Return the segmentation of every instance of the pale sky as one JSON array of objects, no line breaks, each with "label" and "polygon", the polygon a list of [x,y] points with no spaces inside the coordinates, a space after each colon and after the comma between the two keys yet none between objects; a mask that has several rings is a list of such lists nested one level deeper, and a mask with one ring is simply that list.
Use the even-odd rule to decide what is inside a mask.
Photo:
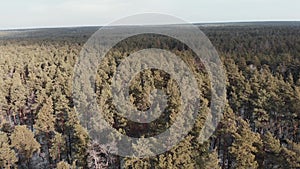
[{"label": "pale sky", "polygon": [[0,29],[21,28],[57,27],[72,26],[79,26],[106,25],[114,21],[123,17],[141,13],[160,13],[172,15],[191,23],[212,22],[245,21],[291,21],[300,20],[300,0],[8,0],[6,1],[0,0]]}]

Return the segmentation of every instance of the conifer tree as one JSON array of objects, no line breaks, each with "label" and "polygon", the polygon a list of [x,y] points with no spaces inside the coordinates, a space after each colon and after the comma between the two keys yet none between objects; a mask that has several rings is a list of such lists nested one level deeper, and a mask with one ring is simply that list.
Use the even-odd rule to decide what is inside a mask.
[{"label": "conifer tree", "polygon": [[257,153],[256,158],[259,165],[259,168],[266,168],[279,167],[281,162],[280,161],[280,157],[281,145],[279,140],[275,138],[274,137],[270,132],[266,132],[262,137],[263,144],[259,147],[259,151]]},{"label": "conifer tree", "polygon": [[0,132],[0,165],[1,168],[10,169],[12,167],[16,167],[16,165],[15,165],[17,161],[16,154],[12,148],[13,147],[9,144],[9,140],[6,133],[2,132]]},{"label": "conifer tree", "polygon": [[202,158],[201,163],[201,167],[199,168],[208,169],[221,169],[220,165],[219,164],[219,160],[218,155],[216,150],[215,150],[211,152],[210,151],[207,155],[203,155]]},{"label": "conifer tree", "polygon": [[68,163],[64,161],[59,161],[61,162],[57,163],[56,169],[77,169],[76,165],[75,164],[74,162],[71,166],[69,163]]},{"label": "conifer tree", "polygon": [[49,134],[50,132],[55,130],[54,126],[55,120],[53,106],[52,99],[50,96],[45,102],[40,110],[37,115],[37,121],[36,119],[35,129],[36,129],[38,133],[45,133]]},{"label": "conifer tree", "polygon": [[67,149],[68,155],[73,159],[69,160],[72,162],[76,160],[77,166],[81,166],[83,167],[87,165],[86,159],[87,157],[87,151],[89,143],[89,138],[88,133],[85,128],[84,128],[80,125],[79,120],[75,111],[70,111],[72,112],[68,112],[68,120],[66,124],[67,128],[66,133],[67,131],[67,140],[66,138],[67,145]]},{"label": "conifer tree", "polygon": [[[12,112],[13,118],[15,124],[24,124],[21,120],[22,120],[21,117],[22,110],[24,107],[26,102],[27,96],[27,91],[22,83],[22,80],[19,73],[18,74],[17,72],[13,74],[10,91],[10,108]],[[18,116],[19,118],[17,118]],[[20,119],[18,120],[16,119]]]},{"label": "conifer tree", "polygon": [[40,148],[40,144],[35,140],[34,135],[25,125],[17,125],[19,126],[15,126],[15,128],[11,136],[10,135],[11,143],[12,147],[15,149],[18,154],[19,162],[21,164],[25,162],[28,168],[29,166],[30,168],[30,160],[34,153],[39,152]]},{"label": "conifer tree", "polygon": [[45,153],[46,157],[47,158],[49,163],[51,163],[49,150],[51,146],[51,137],[53,136],[55,129],[55,120],[53,107],[52,98],[50,97],[48,98],[47,98],[43,104],[42,108],[39,111],[37,115],[36,123],[34,126],[35,130],[36,128],[36,134],[38,139],[39,137],[39,141],[41,145],[41,152],[44,153]]},{"label": "conifer tree", "polygon": [[239,127],[238,128],[237,133],[234,133],[234,141],[230,148],[230,152],[233,156],[234,157],[234,161],[232,164],[235,168],[239,169],[250,168],[254,168],[252,169],[258,168],[258,164],[256,160],[255,159],[255,154],[258,151],[256,145],[261,143],[260,136],[256,133],[252,132],[249,125],[245,120],[239,119],[238,122]]},{"label": "conifer tree", "polygon": [[61,154],[64,153],[66,149],[65,144],[65,140],[61,133],[55,132],[55,134],[53,138],[51,140],[51,149],[49,151],[51,158],[55,161],[60,161],[61,159]]}]

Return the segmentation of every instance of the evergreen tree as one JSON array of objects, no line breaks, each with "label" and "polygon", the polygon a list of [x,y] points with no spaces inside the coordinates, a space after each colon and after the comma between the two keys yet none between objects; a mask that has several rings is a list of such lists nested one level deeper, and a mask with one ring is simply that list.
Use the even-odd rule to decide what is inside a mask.
[{"label": "evergreen tree", "polygon": [[0,132],[0,163],[0,167],[2,167],[6,169],[10,169],[12,167],[16,167],[16,162],[18,161],[16,157],[16,154],[13,149],[12,151],[12,147],[9,143],[9,140],[6,133]]},{"label": "evergreen tree", "polygon": [[51,139],[51,150],[50,148],[49,153],[51,157],[54,161],[60,161],[61,159],[61,154],[65,152],[66,149],[65,144],[65,140],[61,133],[55,132],[55,136]]},{"label": "evergreen tree", "polygon": [[77,164],[75,165],[85,167],[87,164],[86,160],[87,158],[87,151],[89,143],[89,138],[88,133],[85,128],[84,128],[80,125],[79,120],[75,111],[70,111],[72,112],[68,112],[68,120],[66,124],[67,128],[67,145],[69,145],[65,148],[67,148],[68,155],[73,159],[69,160],[72,162],[76,160]]},{"label": "evergreen tree", "polygon": [[47,159],[50,164],[51,162],[49,150],[51,146],[51,142],[50,142],[55,130],[55,120],[53,108],[52,99],[50,96],[49,98],[47,98],[41,109],[39,111],[37,117],[36,123],[34,126],[37,132],[36,131],[37,138],[38,138],[41,145],[41,152],[44,153],[45,153]]},{"label": "evergreen tree", "polygon": [[216,150],[215,150],[211,152],[210,151],[207,155],[203,155],[201,162],[202,164],[201,163],[201,168],[206,169],[221,169],[220,165],[219,164],[220,161],[219,160],[218,155]]},{"label": "evergreen tree", "polygon": [[13,77],[11,81],[10,96],[10,109],[12,112],[13,120],[15,124],[25,124],[21,121],[20,121],[22,117],[22,114],[21,114],[25,105],[27,97],[27,91],[24,86],[22,82],[22,80],[19,73],[17,73],[17,72],[13,74]]},{"label": "evergreen tree", "polygon": [[61,162],[57,163],[57,165],[56,169],[76,169],[77,168],[74,162],[71,166],[69,163],[68,163],[64,161],[59,161]]},{"label": "evergreen tree", "polygon": [[52,99],[51,97],[47,99],[42,107],[38,113],[36,122],[35,127],[38,133],[45,133],[49,134],[50,132],[55,130],[54,126],[55,120],[53,106]]},{"label": "evergreen tree", "polygon": [[239,127],[238,128],[237,133],[234,133],[234,141],[230,148],[230,152],[233,156],[234,157],[234,161],[232,164],[235,168],[239,169],[250,168],[258,168],[258,164],[256,160],[255,159],[255,153],[259,152],[258,151],[257,148],[255,144],[260,144],[261,140],[260,141],[260,136],[256,133],[252,132],[248,123],[242,119],[238,119],[238,123]]},{"label": "evergreen tree", "polygon": [[258,152],[256,156],[256,158],[259,164],[259,168],[275,168],[281,166],[281,162],[280,158],[281,158],[280,152],[282,148],[279,140],[275,138],[274,137],[270,132],[267,132],[266,134],[262,136],[262,139],[263,143]]},{"label": "evergreen tree", "polygon": [[40,144],[35,140],[34,135],[25,125],[21,125],[19,126],[15,126],[15,128],[11,136],[10,135],[11,143],[12,147],[15,149],[18,155],[19,160],[19,164],[26,163],[27,167],[30,167],[30,160],[34,153],[39,152],[40,148]]}]

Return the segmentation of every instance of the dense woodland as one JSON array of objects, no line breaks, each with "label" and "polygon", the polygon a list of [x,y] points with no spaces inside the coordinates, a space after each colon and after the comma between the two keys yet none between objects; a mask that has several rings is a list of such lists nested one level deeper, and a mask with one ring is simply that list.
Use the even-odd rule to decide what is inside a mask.
[{"label": "dense woodland", "polygon": [[[147,137],[158,134],[173,124],[180,105],[178,86],[166,72],[153,69],[143,71],[132,81],[130,89],[131,102],[141,110],[146,110],[149,106],[148,95],[155,88],[161,89],[168,94],[168,107],[158,119],[148,124],[139,124],[119,116],[111,100],[111,93],[109,89],[113,75],[121,61],[132,52],[148,47],[167,49],[178,55],[193,69],[201,90],[201,106],[198,110],[200,114],[193,128],[184,140],[167,152],[156,156],[142,159],[138,158],[126,158],[114,155],[121,147],[113,143],[99,144],[91,139],[86,129],[82,126],[74,108],[77,103],[73,99],[72,89],[75,63],[81,49],[90,36],[98,28],[76,28],[3,31],[0,34],[0,168],[55,168],[62,169],[85,168],[119,168],[138,169],[143,168],[174,169],[178,168],[229,169],[300,169],[300,132],[299,128],[300,110],[300,23],[294,22],[281,23],[261,23],[233,24],[214,26],[207,26],[199,25],[200,29],[206,34],[219,53],[227,73],[227,99],[223,117],[216,130],[209,140],[200,145],[199,134],[206,116],[209,111],[210,99],[212,93],[208,76],[202,63],[195,59],[194,54],[188,47],[173,39],[162,36],[147,34],[127,39],[119,43],[107,56],[100,65],[95,82],[98,106],[103,107],[103,113],[107,121],[115,128],[122,133],[133,137]],[[136,151],[152,151],[137,146]],[[107,152],[105,146],[113,147]]]}]

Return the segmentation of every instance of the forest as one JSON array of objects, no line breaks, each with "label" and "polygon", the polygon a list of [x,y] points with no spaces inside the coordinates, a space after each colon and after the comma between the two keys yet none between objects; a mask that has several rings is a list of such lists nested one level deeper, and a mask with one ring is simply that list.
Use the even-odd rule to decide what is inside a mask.
[{"label": "forest", "polygon": [[[95,92],[97,96],[97,104],[101,109],[106,121],[121,133],[133,137],[150,137],[158,134],[170,127],[174,122],[180,106],[180,92],[177,85],[168,73],[155,69],[148,69],[141,72],[132,80],[130,88],[130,100],[139,110],[146,110],[150,107],[148,97],[150,92],[156,88],[163,90],[168,96],[168,106],[159,118],[147,124],[134,122],[118,115],[116,107],[112,102],[112,95],[109,89],[116,69],[123,59],[131,53],[146,48],[166,49],[181,57],[192,68],[201,91],[201,106],[199,110],[199,115],[193,128],[183,140],[169,151],[155,156],[143,158],[123,157],[114,154],[122,147],[112,142],[101,144],[92,140],[87,130],[81,123],[75,108],[78,103],[73,98],[73,87],[74,67],[79,54],[84,44],[93,33],[97,31],[98,27],[41,29],[5,31],[0,31],[0,168],[41,169],[45,168],[70,169],[80,168],[103,169],[116,169],[120,168],[133,169],[147,168],[164,169],[300,169],[300,161],[300,22],[264,22],[262,23],[236,23],[220,25],[197,25],[207,36],[216,49],[226,70],[226,103],[223,113],[223,117],[210,139],[202,144],[199,140],[201,129],[208,113],[212,94],[209,78],[204,66],[200,61],[195,59],[194,53],[185,45],[180,42],[169,37],[151,34],[145,34],[126,39],[115,46],[102,61],[97,72],[95,83]],[[137,152],[152,150],[135,146]],[[88,103],[89,99],[83,94],[79,96]]]}]

